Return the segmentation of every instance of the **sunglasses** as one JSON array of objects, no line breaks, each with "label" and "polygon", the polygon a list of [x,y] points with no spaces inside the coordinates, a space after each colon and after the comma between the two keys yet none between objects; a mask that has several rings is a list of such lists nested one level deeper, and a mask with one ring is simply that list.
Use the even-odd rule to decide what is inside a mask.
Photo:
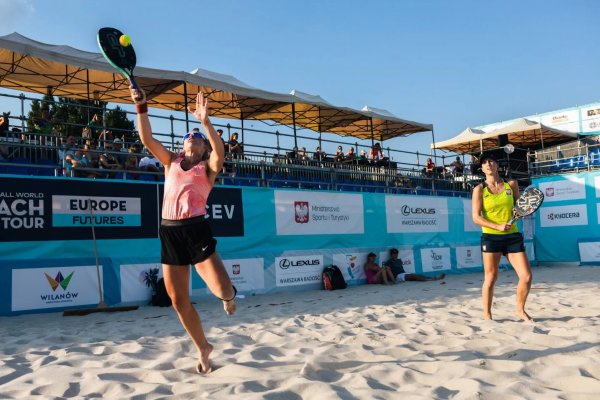
[{"label": "sunglasses", "polygon": [[190,138],[191,137],[198,139],[206,140],[206,138],[202,133],[198,132],[195,132],[191,133],[186,133],[184,136],[184,140],[186,140]]}]

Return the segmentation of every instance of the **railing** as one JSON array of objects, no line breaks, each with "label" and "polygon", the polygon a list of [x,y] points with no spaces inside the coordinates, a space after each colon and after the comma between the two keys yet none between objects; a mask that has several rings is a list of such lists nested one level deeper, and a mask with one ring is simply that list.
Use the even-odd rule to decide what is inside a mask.
[{"label": "railing", "polygon": [[567,143],[536,151],[530,153],[528,159],[530,175],[534,176],[591,171],[600,169],[600,136],[592,136]]}]

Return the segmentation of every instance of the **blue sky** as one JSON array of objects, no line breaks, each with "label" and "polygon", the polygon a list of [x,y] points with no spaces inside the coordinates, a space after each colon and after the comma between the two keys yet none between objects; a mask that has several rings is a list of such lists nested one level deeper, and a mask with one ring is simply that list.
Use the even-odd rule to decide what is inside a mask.
[{"label": "blue sky", "polygon": [[[64,44],[84,50],[97,52],[96,33],[101,26],[115,26],[131,36],[138,56],[138,66],[189,71],[197,67],[232,75],[253,86],[267,90],[287,93],[294,89],[319,95],[335,105],[361,108],[365,105],[386,109],[402,118],[434,124],[436,140],[450,139],[465,128],[588,103],[600,100],[600,52],[597,44],[600,33],[600,2],[592,0],[448,1],[437,0],[405,1],[310,0],[298,1],[273,0],[165,1],[0,0],[0,36],[16,31],[33,39],[52,44]],[[426,133],[395,140],[392,147],[428,153],[432,135]]]}]

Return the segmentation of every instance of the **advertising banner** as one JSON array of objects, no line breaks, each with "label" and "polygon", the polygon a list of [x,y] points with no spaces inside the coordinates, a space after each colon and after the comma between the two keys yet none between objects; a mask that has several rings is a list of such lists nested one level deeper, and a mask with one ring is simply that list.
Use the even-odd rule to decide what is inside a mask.
[{"label": "advertising banner", "polygon": [[586,204],[576,204],[574,205],[547,207],[542,207],[538,212],[540,216],[540,227],[557,227],[566,226],[587,225],[588,223]]},{"label": "advertising banner", "polygon": [[463,207],[463,214],[464,228],[465,232],[481,232],[481,227],[473,223],[472,212],[472,199],[462,199]]},{"label": "advertising banner", "polygon": [[586,198],[585,185],[585,178],[573,177],[567,177],[563,179],[546,182],[541,182],[539,185],[539,189],[543,192],[545,197],[544,199],[545,203],[568,200],[580,200]]},{"label": "advertising banner", "polygon": [[313,255],[292,256],[278,257],[275,258],[276,282],[276,287],[314,284],[320,284],[322,280],[322,273],[324,266],[322,255],[313,254]]},{"label": "advertising banner", "polygon": [[303,191],[285,191],[278,190],[274,191],[275,201],[276,226],[278,235],[305,235],[314,234],[318,235],[359,234],[364,234],[364,211],[362,194],[349,194]]},{"label": "advertising banner", "polygon": [[[88,266],[57,267],[22,269],[12,269],[12,302],[11,310],[14,311],[59,308],[75,306],[80,306],[99,303],[98,279],[95,265]],[[102,266],[100,266],[100,276],[102,276]]]},{"label": "advertising banner", "polygon": [[149,238],[158,236],[156,190],[156,185],[131,184],[117,182],[107,182],[76,180],[40,179],[18,179],[0,178],[0,241],[88,240],[92,238],[91,225],[93,219],[97,239],[116,239]]},{"label": "advertising banner", "polygon": [[223,262],[232,282],[236,287],[239,292],[250,292],[263,290],[265,288],[264,275],[264,258],[247,258],[245,259],[229,259],[223,260]]},{"label": "advertising banner", "polygon": [[385,196],[387,228],[388,233],[438,232],[448,232],[448,207],[446,198],[410,196]]},{"label": "advertising banner", "polygon": [[579,242],[578,244],[580,259],[580,263],[592,263],[596,264],[600,263],[600,241],[587,241],[585,242]]},{"label": "advertising banner", "polygon": [[367,259],[367,252],[353,252],[349,251],[344,253],[333,253],[333,264],[339,267],[343,275],[345,280],[366,280],[366,275],[364,271],[364,265]]},{"label": "advertising banner", "polygon": [[482,256],[481,250],[480,246],[460,246],[456,248],[456,261],[458,269],[471,268],[479,268],[483,267]]},{"label": "advertising banner", "polygon": [[162,269],[160,263],[143,263],[139,264],[124,264],[120,265],[121,290],[121,302],[150,302],[152,295],[151,281],[153,277],[157,280],[162,277]]},{"label": "advertising banner", "polygon": [[427,248],[421,249],[421,254],[422,268],[423,272],[431,272],[443,270],[451,270],[451,262],[450,247],[439,247],[437,248]]}]

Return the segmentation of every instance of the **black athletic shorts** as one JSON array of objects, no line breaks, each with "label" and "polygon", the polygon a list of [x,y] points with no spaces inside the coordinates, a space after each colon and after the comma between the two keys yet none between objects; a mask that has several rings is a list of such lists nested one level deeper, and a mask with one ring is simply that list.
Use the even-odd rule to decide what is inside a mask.
[{"label": "black athletic shorts", "polygon": [[500,252],[505,256],[509,253],[517,253],[525,251],[523,236],[520,232],[502,235],[503,234],[482,234],[481,239],[481,252],[496,253]]},{"label": "black athletic shorts", "polygon": [[189,265],[204,261],[215,252],[217,242],[213,237],[210,227],[204,216],[191,218],[182,220],[161,220],[159,234],[161,241],[161,263],[173,265]]}]

